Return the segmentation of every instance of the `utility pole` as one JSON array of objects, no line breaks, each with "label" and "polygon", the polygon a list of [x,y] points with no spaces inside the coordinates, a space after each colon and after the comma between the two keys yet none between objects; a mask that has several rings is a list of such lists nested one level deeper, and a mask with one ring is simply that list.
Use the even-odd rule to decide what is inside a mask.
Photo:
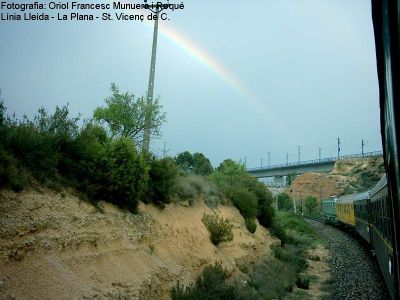
[{"label": "utility pole", "polygon": [[320,146],[319,151],[319,162],[321,159],[322,148]]},{"label": "utility pole", "polygon": [[337,141],[337,157],[339,160],[340,154],[340,149],[341,151],[340,147],[341,141],[340,143],[340,139],[338,136]]},{"label": "utility pole", "polygon": [[362,155],[364,158],[364,144],[365,146],[364,141],[362,138],[362,145],[361,143],[362,151]]},{"label": "utility pole", "polygon": [[293,197],[293,202],[294,214],[296,214],[296,204],[295,197]]},{"label": "utility pole", "polygon": [[302,193],[303,192],[299,191],[300,197],[300,202],[301,212],[303,212],[302,201]]},{"label": "utility pole", "polygon": [[244,162],[246,168],[247,166],[247,157],[245,155]]},{"label": "utility pole", "polygon": [[[150,72],[148,85],[147,98],[146,106],[145,125],[144,133],[143,137],[142,152],[149,153],[150,139],[150,121],[150,111],[153,104],[154,81],[155,75],[156,56],[157,48],[158,26],[158,19],[160,10],[158,5],[156,5],[156,17],[154,23],[153,39],[152,46],[152,51],[150,68]],[[154,11],[150,9],[152,12]],[[144,1],[147,2],[147,0]]]},{"label": "utility pole", "polygon": [[167,155],[167,152],[170,150],[166,148],[166,142],[164,142],[163,153],[163,155],[164,159]]},{"label": "utility pole", "polygon": [[286,165],[288,165],[288,153],[286,153]]},{"label": "utility pole", "polygon": [[263,158],[259,159],[261,160],[261,169],[263,166]]},{"label": "utility pole", "polygon": [[300,146],[296,146],[298,147],[298,162],[300,162],[300,155],[301,153]]},{"label": "utility pole", "polygon": [[270,167],[270,156],[271,152],[268,152],[268,167]]}]

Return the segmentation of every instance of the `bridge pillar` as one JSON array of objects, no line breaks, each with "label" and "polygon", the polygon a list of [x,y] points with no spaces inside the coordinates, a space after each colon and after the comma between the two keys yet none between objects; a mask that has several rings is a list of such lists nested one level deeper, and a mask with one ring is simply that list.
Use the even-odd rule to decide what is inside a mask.
[{"label": "bridge pillar", "polygon": [[279,186],[285,186],[286,184],[285,185],[285,180],[284,176],[275,176],[273,177],[274,183],[274,185]]}]

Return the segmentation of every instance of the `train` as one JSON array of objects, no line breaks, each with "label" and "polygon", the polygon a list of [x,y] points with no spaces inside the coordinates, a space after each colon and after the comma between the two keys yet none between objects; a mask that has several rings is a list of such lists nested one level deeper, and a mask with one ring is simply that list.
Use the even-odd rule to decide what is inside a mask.
[{"label": "train", "polygon": [[326,199],[321,202],[322,210],[322,218],[328,223],[340,225],[347,229],[355,231],[371,248],[374,252],[388,290],[392,299],[396,299],[398,293],[395,282],[396,282],[395,274],[397,274],[396,266],[393,261],[394,254],[393,249],[393,223],[391,219],[392,214],[388,199],[387,176],[383,175],[381,179],[368,191]]},{"label": "train", "polygon": [[[384,162],[387,180],[370,191],[370,205],[366,207],[374,210],[370,211],[372,230],[380,234],[372,238],[384,241],[379,245],[372,240],[376,247],[383,247],[375,250],[379,256],[381,268],[384,268],[387,261],[387,268],[384,272],[385,279],[388,285],[394,284],[391,293],[392,299],[400,299],[400,201],[400,83],[400,0],[371,0],[372,24],[373,22],[376,57],[376,66],[378,78],[379,89],[380,123]],[[385,256],[385,252],[379,253],[382,249],[389,249],[388,253],[393,253],[393,256]],[[386,238],[383,232],[386,231]],[[378,205],[382,209],[377,209]]]}]

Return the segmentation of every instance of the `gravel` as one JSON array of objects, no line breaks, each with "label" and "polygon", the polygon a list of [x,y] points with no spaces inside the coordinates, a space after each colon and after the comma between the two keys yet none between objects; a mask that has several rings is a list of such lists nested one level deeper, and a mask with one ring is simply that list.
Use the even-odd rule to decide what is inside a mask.
[{"label": "gravel", "polygon": [[312,220],[308,220],[311,226],[322,239],[325,240],[330,253],[330,258],[327,260],[331,268],[331,275],[334,282],[332,299],[367,299],[375,300],[391,299],[388,293],[376,259],[371,254],[367,248],[353,236],[332,226]]}]

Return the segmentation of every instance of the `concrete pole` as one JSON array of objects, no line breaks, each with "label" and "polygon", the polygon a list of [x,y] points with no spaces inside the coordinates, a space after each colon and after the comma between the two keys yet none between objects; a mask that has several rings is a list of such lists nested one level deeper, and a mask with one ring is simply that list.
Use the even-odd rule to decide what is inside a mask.
[{"label": "concrete pole", "polygon": [[150,129],[150,116],[151,118],[150,112],[153,102],[154,82],[155,74],[156,58],[157,46],[158,26],[159,8],[157,4],[156,9],[156,19],[155,19],[153,35],[152,51],[149,80],[148,84],[147,99],[147,106],[145,118],[145,123],[146,125],[144,131],[143,141],[142,148],[142,152],[149,153],[150,139],[151,130]]},{"label": "concrete pole", "polygon": [[300,155],[301,153],[300,146],[296,146],[298,147],[298,162],[300,162]]}]

